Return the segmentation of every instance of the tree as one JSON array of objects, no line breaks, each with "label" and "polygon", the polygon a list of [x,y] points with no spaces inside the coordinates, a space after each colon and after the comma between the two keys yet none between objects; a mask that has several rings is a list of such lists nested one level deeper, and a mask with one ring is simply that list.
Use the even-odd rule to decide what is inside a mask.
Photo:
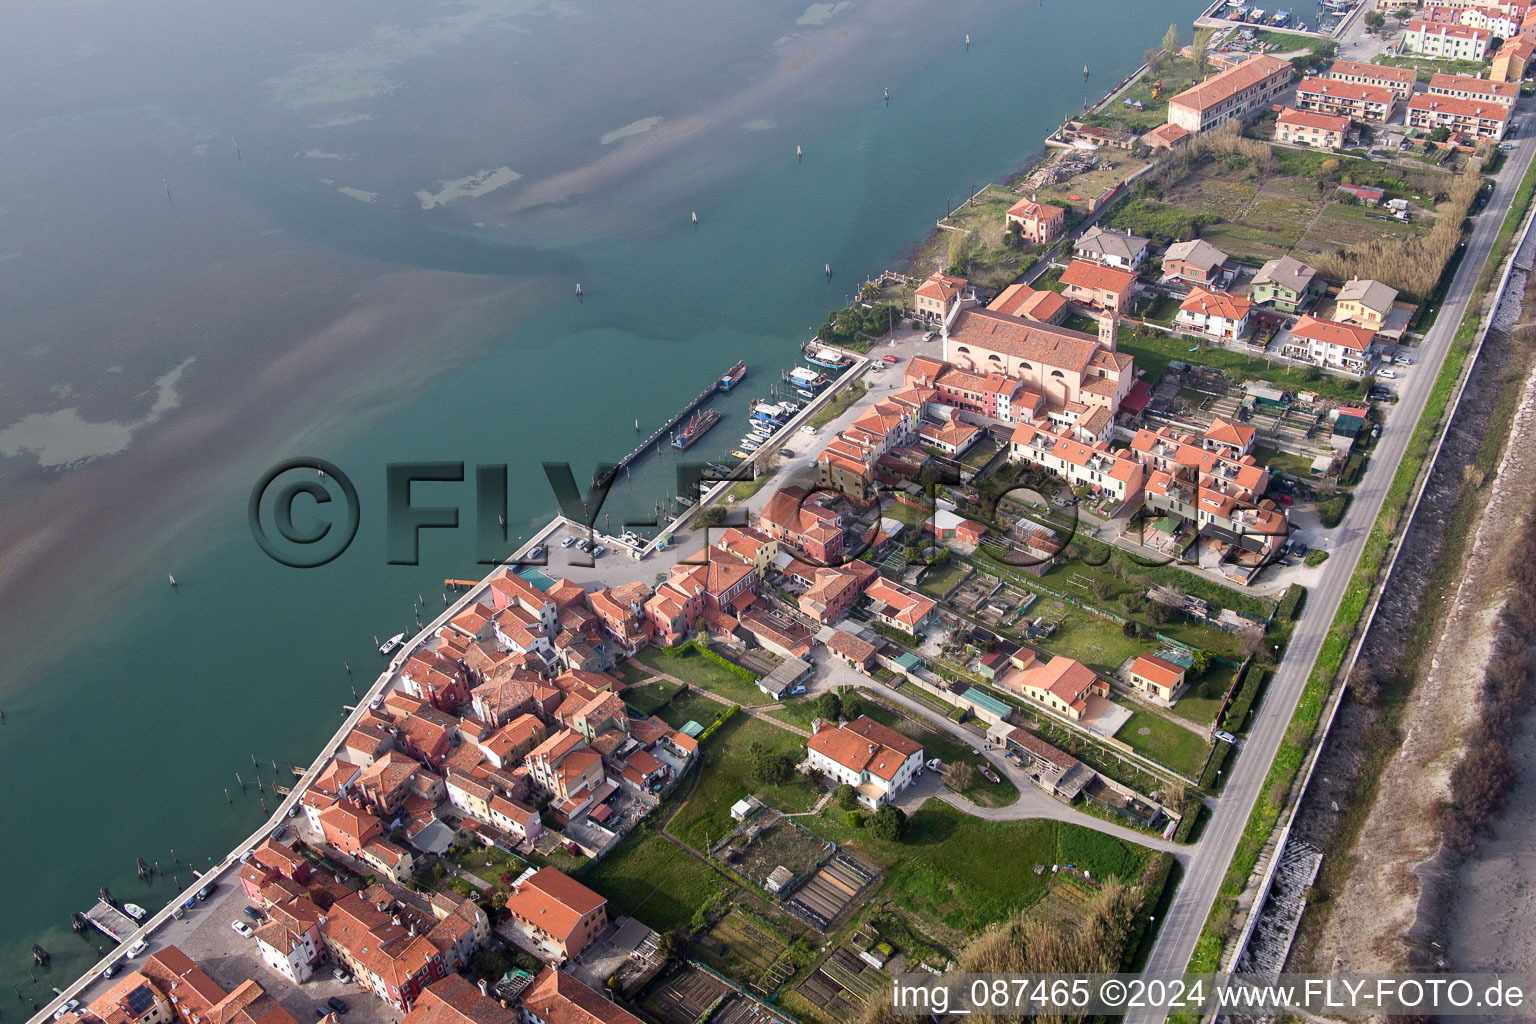
[{"label": "tree", "polygon": [[831,723],[836,723],[842,711],[842,703],[837,693],[829,691],[818,695],[815,706],[817,716]]},{"label": "tree", "polygon": [[1144,53],[1144,61],[1147,67],[1149,74],[1154,76],[1158,74],[1162,66],[1164,58],[1163,51],[1155,47],[1147,49]]},{"label": "tree", "polygon": [[850,692],[842,695],[841,700],[842,713],[846,719],[852,720],[858,717],[861,713],[862,706],[858,697]]},{"label": "tree", "polygon": [[846,811],[856,810],[858,806],[858,794],[852,785],[843,782],[837,789],[835,797],[839,807]]},{"label": "tree", "polygon": [[1198,72],[1203,72],[1206,68],[1208,61],[1210,42],[1214,34],[1214,28],[1201,28],[1196,31],[1191,44],[1192,56]]},{"label": "tree", "polygon": [[1122,627],[1122,632],[1125,637],[1130,638],[1136,637],[1139,633],[1139,629],[1135,620],[1127,618]]},{"label": "tree", "polygon": [[1399,22],[1405,24],[1413,18],[1415,13],[1412,8],[1404,7],[1399,9],[1394,13]]},{"label": "tree", "polygon": [[1193,662],[1191,668],[1192,675],[1199,676],[1204,675],[1209,668],[1211,661],[1211,657],[1210,653],[1204,650],[1195,650],[1193,654]]},{"label": "tree", "polygon": [[502,953],[494,949],[483,949],[474,953],[470,961],[471,972],[478,977],[486,978],[494,982],[500,979],[509,969],[509,962]]},{"label": "tree", "polygon": [[675,928],[659,936],[657,950],[664,960],[680,959],[686,956],[688,951],[688,941],[687,934],[682,928]]},{"label": "tree", "polygon": [[1363,19],[1368,31],[1373,32],[1379,32],[1384,26],[1386,22],[1385,15],[1375,9],[1366,13]]},{"label": "tree", "polygon": [[849,810],[846,814],[845,819],[847,824],[854,829],[862,829],[865,824],[864,816],[857,810]]},{"label": "tree", "polygon": [[868,829],[874,838],[888,842],[894,842],[902,836],[906,822],[906,814],[894,805],[887,804],[880,807],[870,819],[868,823]]},{"label": "tree", "polygon": [[753,781],[760,785],[772,785],[786,783],[793,775],[793,763],[787,755],[772,750],[754,741],[748,748],[747,757]]},{"label": "tree", "polygon": [[960,761],[949,766],[945,782],[948,787],[956,792],[962,792],[975,784],[979,774],[973,765],[968,762]]},{"label": "tree", "polygon": [[1177,23],[1171,23],[1168,28],[1162,40],[1161,49],[1170,56],[1176,55],[1180,52],[1181,46]]}]

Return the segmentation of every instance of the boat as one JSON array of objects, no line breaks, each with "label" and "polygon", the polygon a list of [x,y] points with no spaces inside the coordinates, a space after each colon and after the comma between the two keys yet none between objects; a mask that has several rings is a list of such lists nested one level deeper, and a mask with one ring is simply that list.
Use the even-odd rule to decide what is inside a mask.
[{"label": "boat", "polygon": [[740,446],[749,450],[755,450],[763,445],[763,440],[752,437],[745,437],[739,442]]},{"label": "boat", "polygon": [[771,439],[773,432],[765,429],[754,429],[752,432],[752,436],[765,441]]},{"label": "boat", "polygon": [[803,358],[812,365],[831,370],[842,370],[852,365],[852,358],[829,348],[809,349],[803,353]]},{"label": "boat", "polygon": [[132,903],[124,903],[123,910],[136,921],[141,921],[147,916],[147,912],[141,907]]},{"label": "boat", "polygon": [[755,399],[750,414],[751,420],[755,422],[765,422],[777,425],[787,417],[787,411],[781,406]]},{"label": "boat", "polygon": [[719,390],[724,391],[729,391],[744,378],[748,369],[743,361],[739,361],[723,375],[719,383]]},{"label": "boat", "polygon": [[791,413],[798,411],[800,408],[800,404],[796,402],[786,400],[779,403],[781,408]]},{"label": "boat", "polygon": [[752,457],[752,453],[747,451],[738,450],[731,451],[731,455],[736,458],[744,460]]},{"label": "boat", "polygon": [[795,392],[808,399],[814,398],[814,393],[803,388],[796,388]]},{"label": "boat", "polygon": [[828,384],[828,379],[825,375],[804,367],[798,367],[785,374],[784,379],[796,387],[812,389],[818,389]]},{"label": "boat", "polygon": [[398,633],[390,638],[380,645],[379,650],[381,655],[389,655],[402,646],[405,638],[405,633]]},{"label": "boat", "polygon": [[716,409],[706,409],[701,412],[695,413],[681,431],[676,434],[671,442],[673,447],[680,450],[685,450],[690,447],[721,419],[721,415]]}]

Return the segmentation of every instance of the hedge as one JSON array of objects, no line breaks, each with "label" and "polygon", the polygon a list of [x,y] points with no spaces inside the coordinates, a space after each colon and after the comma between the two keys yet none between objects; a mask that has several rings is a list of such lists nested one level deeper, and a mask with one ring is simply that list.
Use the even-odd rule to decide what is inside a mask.
[{"label": "hedge", "polygon": [[1215,744],[1200,777],[1198,785],[1200,789],[1208,792],[1212,790],[1219,776],[1219,772],[1223,767],[1234,745],[1223,740],[1218,740]]},{"label": "hedge", "polygon": [[1238,681],[1235,695],[1222,719],[1222,728],[1230,733],[1241,730],[1251,707],[1264,681],[1265,671],[1249,667],[1242,679]]},{"label": "hedge", "polygon": [[682,644],[671,647],[660,647],[667,657],[678,658],[691,648],[700,655],[748,682],[756,683],[759,676],[750,670],[726,659],[701,642],[695,637]]},{"label": "hedge", "polygon": [[1294,621],[1299,614],[1302,602],[1306,592],[1306,588],[1299,584],[1291,584],[1283,596],[1276,613],[1278,618]]},{"label": "hedge", "polygon": [[732,704],[717,719],[704,729],[697,740],[701,745],[735,716],[740,709],[740,705]]}]

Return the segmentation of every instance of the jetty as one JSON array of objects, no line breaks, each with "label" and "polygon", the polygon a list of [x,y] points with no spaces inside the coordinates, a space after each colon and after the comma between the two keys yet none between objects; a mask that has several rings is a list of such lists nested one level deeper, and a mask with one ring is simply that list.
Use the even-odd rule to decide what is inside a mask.
[{"label": "jetty", "polygon": [[606,486],[614,477],[640,458],[651,448],[659,443],[686,418],[693,414],[701,405],[721,390],[721,381],[717,378],[697,396],[621,459],[615,466],[593,477],[592,486],[600,488]]},{"label": "jetty", "polygon": [[139,929],[140,925],[134,921],[124,912],[102,900],[98,900],[96,904],[84,913],[85,920],[119,944],[124,942]]}]

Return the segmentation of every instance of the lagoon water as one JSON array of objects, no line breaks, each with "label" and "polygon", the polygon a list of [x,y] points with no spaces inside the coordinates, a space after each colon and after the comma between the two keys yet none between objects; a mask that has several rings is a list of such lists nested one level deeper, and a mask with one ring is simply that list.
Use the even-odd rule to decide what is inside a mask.
[{"label": "lagoon water", "polygon": [[[74,1],[0,18],[0,449],[0,756],[10,825],[0,855],[0,984],[39,999],[95,956],[67,925],[101,885],[148,907],[171,895],[171,881],[137,882],[133,859],[205,865],[262,819],[255,794],[241,798],[233,774],[311,759],[351,698],[345,661],[365,685],[381,665],[370,639],[412,627],[417,594],[435,615],[444,577],[476,577],[472,483],[418,486],[416,504],[459,504],[465,528],[423,533],[419,567],[385,564],[384,465],[414,459],[509,465],[509,533],[525,535],[557,509],[541,463],[569,462],[578,483],[632,447],[636,417],[647,432],[739,358],[752,370],[697,454],[717,459],[730,447],[748,400],[793,361],[807,329],[930,230],[947,203],[1028,160],[1052,125],[1134,69],[1171,21],[1186,27],[1200,5],[1188,0],[859,0],[832,3],[544,0],[270,2],[234,7],[181,0],[109,5]],[[261,554],[246,527],[246,494],[266,467],[296,454],[329,458],[356,482],[364,509],[357,539],[343,556],[319,570],[286,569]],[[615,526],[667,496],[678,458],[646,458],[603,507]],[[52,971],[27,978],[32,941],[54,952]]]}]

